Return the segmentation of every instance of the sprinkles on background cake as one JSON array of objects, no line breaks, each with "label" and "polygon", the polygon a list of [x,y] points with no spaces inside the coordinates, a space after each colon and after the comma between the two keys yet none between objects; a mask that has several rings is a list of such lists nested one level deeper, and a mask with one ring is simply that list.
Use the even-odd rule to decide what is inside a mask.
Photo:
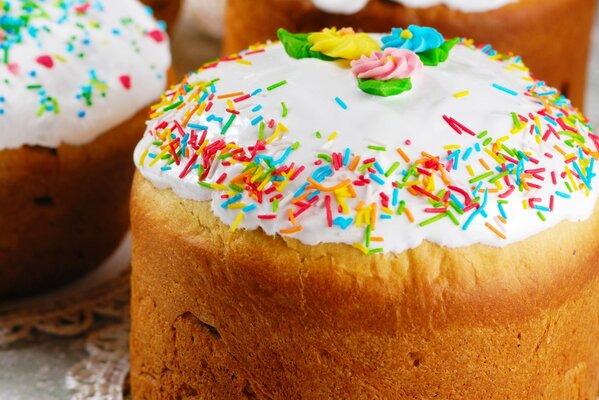
[{"label": "sprinkles on background cake", "polygon": [[163,26],[153,20],[150,9],[141,5],[137,0],[42,0],[38,1],[6,0],[0,3],[0,148],[17,148],[25,144],[58,147],[61,143],[78,144],[87,143],[103,132],[123,122],[156,98],[165,87],[167,69],[170,65],[168,42]]},{"label": "sprinkles on background cake", "polygon": [[[429,28],[410,27],[405,33],[395,28],[390,36],[357,34],[350,29],[330,30],[312,34],[280,33],[281,42],[262,45],[205,65],[165,94],[161,103],[154,106],[146,135],[137,147],[135,160],[144,176],[160,188],[172,187],[179,196],[212,201],[212,211],[235,230],[261,228],[269,234],[289,235],[306,243],[333,242],[349,243],[366,254],[407,250],[427,240],[451,247],[480,243],[499,246],[526,238],[565,219],[580,220],[589,216],[598,193],[593,190],[599,153],[599,136],[594,135],[587,119],[553,88],[533,79],[521,59],[496,53],[490,46],[476,47],[467,39],[441,40]],[[419,39],[416,46],[406,45],[406,41]]]}]

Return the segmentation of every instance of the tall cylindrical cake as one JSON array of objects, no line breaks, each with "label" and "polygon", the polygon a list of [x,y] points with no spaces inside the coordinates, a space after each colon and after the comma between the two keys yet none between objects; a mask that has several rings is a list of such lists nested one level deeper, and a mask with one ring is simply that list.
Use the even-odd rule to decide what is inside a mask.
[{"label": "tall cylindrical cake", "polygon": [[415,24],[434,26],[447,37],[461,36],[475,39],[480,44],[490,44],[503,53],[513,52],[521,56],[537,77],[565,93],[577,107],[583,107],[584,101],[591,30],[596,2],[592,0],[381,0],[264,0],[257,2],[242,0],[228,0],[225,30],[225,50],[227,54],[240,50],[258,41],[264,41],[273,37],[280,26],[292,31],[315,31],[324,26],[352,26],[368,32],[384,31],[396,26]]},{"label": "tall cylindrical cake", "polygon": [[279,31],[280,42],[257,46],[200,68],[164,94],[134,155],[138,169],[132,195],[133,266],[132,291],[131,378],[134,398],[295,399],[594,399],[599,389],[599,264],[599,213],[596,188],[599,141],[584,116],[557,90],[533,78],[520,58],[504,56],[487,47],[479,49],[466,39],[446,39],[433,28],[414,26],[380,35],[332,29],[307,34]]},{"label": "tall cylindrical cake", "polygon": [[45,1],[4,1],[0,6],[0,154],[0,297],[36,292],[74,279],[102,262],[118,245],[128,228],[128,193],[134,169],[129,156],[144,130],[148,107],[166,87],[166,76],[170,63],[168,40],[165,33],[142,5],[137,0],[78,2]]}]

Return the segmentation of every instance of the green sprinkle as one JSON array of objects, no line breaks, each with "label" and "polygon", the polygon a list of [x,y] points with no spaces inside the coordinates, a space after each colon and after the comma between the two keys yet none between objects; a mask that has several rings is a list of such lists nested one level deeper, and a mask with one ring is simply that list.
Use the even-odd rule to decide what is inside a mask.
[{"label": "green sprinkle", "polygon": [[512,117],[514,126],[519,130],[521,128],[521,124],[519,119],[516,113],[514,112],[511,113]]},{"label": "green sprinkle", "polygon": [[226,154],[222,154],[217,157],[217,158],[221,160],[226,159],[234,156],[233,155],[232,153],[224,153]]},{"label": "green sprinkle", "polygon": [[316,138],[320,139],[321,137],[322,139],[322,136],[320,132],[318,130],[315,134]]},{"label": "green sprinkle", "polygon": [[372,150],[379,151],[387,151],[386,147],[385,146],[381,146],[369,145],[368,148]]},{"label": "green sprinkle", "polygon": [[279,82],[267,87],[267,90],[270,91],[271,91],[277,88],[286,84],[288,82],[285,80]]},{"label": "green sprinkle", "polygon": [[231,183],[227,186],[234,191],[239,192],[239,193],[243,192],[243,188],[236,185],[232,183]]},{"label": "green sprinkle", "polygon": [[476,136],[476,137],[480,139],[486,136],[488,132],[489,131],[484,131],[480,133]]},{"label": "green sprinkle", "polygon": [[258,136],[259,140],[263,140],[264,138],[265,123],[264,122],[260,122],[259,130],[259,134]]},{"label": "green sprinkle", "polygon": [[174,109],[183,104],[183,100],[181,100],[177,102],[165,107],[162,111],[164,112],[169,110]]},{"label": "green sprinkle", "polygon": [[569,193],[573,193],[573,191],[571,187],[567,181],[564,181],[565,184]]},{"label": "green sprinkle", "polygon": [[293,143],[291,147],[292,150],[295,150],[300,147],[300,142],[298,141],[294,143]]},{"label": "green sprinkle", "polygon": [[454,225],[459,226],[460,224],[460,223],[456,217],[453,214],[450,210],[447,210],[446,214],[451,220],[454,224]]},{"label": "green sprinkle", "polygon": [[198,177],[202,177],[201,176],[203,173],[205,169],[204,166],[200,165],[198,168]]},{"label": "green sprinkle", "polygon": [[389,177],[400,165],[400,163],[398,162],[394,162],[391,166],[385,173],[385,177]]},{"label": "green sprinkle", "polygon": [[383,252],[383,248],[374,248],[376,249],[372,249],[368,251],[368,255],[370,255]]},{"label": "green sprinkle", "polygon": [[488,177],[493,175],[493,171],[489,171],[485,173],[484,173],[473,178],[469,180],[469,183],[475,183],[484,179]]},{"label": "green sprinkle", "polygon": [[288,113],[288,109],[285,103],[286,102],[283,102],[281,103],[282,107],[282,116],[283,118],[286,117]]},{"label": "green sprinkle", "polygon": [[510,156],[515,157],[515,153],[510,149],[503,143],[502,142],[501,146],[503,150],[507,152]]},{"label": "green sprinkle", "polygon": [[449,204],[459,215],[463,215],[464,213],[462,209],[452,200],[449,203]]},{"label": "green sprinkle", "polygon": [[198,183],[199,185],[207,188],[212,189],[212,185],[209,183],[204,182],[200,181]]},{"label": "green sprinkle", "polygon": [[509,172],[507,171],[503,171],[495,176],[489,180],[489,183],[494,183],[503,177],[509,174]]},{"label": "green sprinkle", "polygon": [[330,155],[322,153],[321,153],[316,156],[320,159],[322,159],[328,162],[332,162],[332,157]]},{"label": "green sprinkle", "polygon": [[273,201],[272,209],[273,213],[276,213],[278,210],[279,206],[279,202],[277,198],[276,197]]},{"label": "green sprinkle", "polygon": [[224,136],[232,124],[235,119],[236,116],[237,115],[232,113],[227,121],[223,127],[220,134]]},{"label": "green sprinkle", "polygon": [[374,165],[374,163],[367,163],[369,164],[364,164],[359,167],[358,168],[359,171],[362,172],[366,170]]},{"label": "green sprinkle", "polygon": [[163,142],[159,141],[155,141],[151,143],[153,144],[151,145],[158,146],[162,146]]},{"label": "green sprinkle", "polygon": [[486,139],[485,139],[482,144],[484,145],[482,146],[487,146],[494,140],[490,137]]},{"label": "green sprinkle", "polygon": [[42,87],[41,85],[37,84],[35,85],[30,85],[26,86],[26,88],[32,90],[41,89]]},{"label": "green sprinkle", "polygon": [[545,222],[546,220],[546,219],[542,212],[541,211],[537,211],[537,215],[541,220],[541,221]]},{"label": "green sprinkle", "polygon": [[365,245],[367,248],[370,247],[371,231],[371,226],[369,223],[366,228],[366,232]]},{"label": "green sprinkle", "polygon": [[402,215],[406,204],[404,200],[401,200],[398,207],[397,212],[398,215]]},{"label": "green sprinkle", "polygon": [[438,221],[442,219],[447,216],[447,213],[441,213],[443,214],[439,214],[433,217],[423,221],[419,223],[419,226],[423,227]]},{"label": "green sprinkle", "polygon": [[507,200],[499,199],[501,200],[497,200],[497,203],[502,204],[507,204],[510,202]]}]

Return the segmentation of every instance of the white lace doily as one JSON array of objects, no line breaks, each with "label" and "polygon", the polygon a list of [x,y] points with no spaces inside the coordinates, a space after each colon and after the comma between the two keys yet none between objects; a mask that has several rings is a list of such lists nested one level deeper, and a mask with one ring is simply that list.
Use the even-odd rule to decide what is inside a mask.
[{"label": "white lace doily", "polygon": [[89,357],[79,362],[66,374],[66,386],[74,392],[72,400],[120,400],[124,398],[127,375],[129,371],[129,352],[128,347],[129,323],[121,323],[95,332],[88,336],[85,347]]},{"label": "white lace doily", "polygon": [[4,303],[0,303],[0,346],[6,346],[40,333],[58,336],[73,336],[78,335],[90,329],[98,317],[105,317],[122,322],[128,317],[129,291],[130,238],[127,236],[112,256],[95,271],[79,281],[54,292],[27,299]]}]

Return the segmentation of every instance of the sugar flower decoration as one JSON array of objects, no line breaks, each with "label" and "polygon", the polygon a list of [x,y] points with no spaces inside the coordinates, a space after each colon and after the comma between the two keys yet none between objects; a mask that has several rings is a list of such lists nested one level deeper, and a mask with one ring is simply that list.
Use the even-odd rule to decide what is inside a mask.
[{"label": "sugar flower decoration", "polygon": [[390,48],[398,48],[411,50],[417,53],[425,52],[427,50],[439,48],[444,42],[444,38],[436,29],[429,27],[421,27],[414,25],[410,25],[407,29],[397,28],[392,28],[391,34],[383,37],[382,39],[383,49]]},{"label": "sugar flower decoration", "polygon": [[319,52],[329,57],[340,58],[351,60],[355,60],[359,58],[363,55],[369,55],[373,51],[380,50],[379,44],[371,37],[364,33],[355,33],[352,28],[344,28],[340,30],[334,28],[330,29],[326,28],[321,32],[312,33],[308,37],[308,41],[312,44],[311,51]]},{"label": "sugar flower decoration", "polygon": [[410,50],[392,48],[388,48],[383,51],[373,51],[369,57],[364,55],[359,59],[351,62],[352,71],[358,78],[363,79],[387,80],[394,79],[402,79],[410,77],[414,72],[423,68],[423,64],[417,54]]}]

